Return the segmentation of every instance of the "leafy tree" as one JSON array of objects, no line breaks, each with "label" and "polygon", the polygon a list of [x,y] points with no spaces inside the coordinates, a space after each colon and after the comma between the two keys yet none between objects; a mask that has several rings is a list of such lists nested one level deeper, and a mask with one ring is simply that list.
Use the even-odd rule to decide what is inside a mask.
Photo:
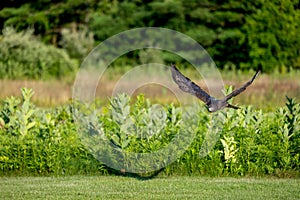
[{"label": "leafy tree", "polygon": [[[0,27],[2,28],[5,26],[11,26],[15,27],[17,31],[26,29],[29,27],[34,29],[36,34],[42,34],[46,41],[53,40],[53,35],[60,33],[61,27],[73,23],[85,23],[86,17],[97,1],[76,0],[58,1],[38,0],[40,1],[24,1],[14,4],[15,5],[9,4],[12,7],[7,7],[3,8],[0,12]],[[53,42],[58,42],[54,38]]]},{"label": "leafy tree", "polygon": [[249,58],[248,63],[242,63],[240,67],[244,67],[250,63],[255,66],[261,66],[266,71],[271,71],[275,69],[279,69],[284,72],[287,69],[296,68],[300,68],[300,53],[299,49],[300,43],[300,31],[299,27],[300,15],[300,11],[297,5],[299,6],[299,2],[288,0],[277,0],[275,1],[268,1],[263,3],[261,9],[258,10],[253,14],[246,17],[246,23],[243,28],[245,31],[245,41],[248,47]]},{"label": "leafy tree", "polygon": [[[300,3],[295,0],[279,0],[269,1],[259,0],[255,1],[241,0],[227,0],[223,1],[217,0],[192,0],[188,1],[180,0],[167,0],[163,1],[153,0],[123,0],[119,1],[113,0],[75,0],[57,1],[41,0],[33,1],[29,0],[15,1],[3,0],[3,9],[0,8],[0,28],[6,26],[12,26],[19,30],[23,30],[29,27],[34,28],[35,34],[41,35],[43,41],[59,46],[63,37],[61,32],[63,28],[71,28],[73,33],[79,30],[83,26],[87,26],[87,32],[92,32],[96,41],[100,42],[115,34],[132,28],[152,26],[169,28],[187,34],[199,42],[209,52],[219,68],[235,68],[245,70],[255,67],[261,66],[265,72],[277,69],[283,71],[294,68],[300,68],[299,43],[299,13]],[[129,59],[137,60],[138,56]]]}]

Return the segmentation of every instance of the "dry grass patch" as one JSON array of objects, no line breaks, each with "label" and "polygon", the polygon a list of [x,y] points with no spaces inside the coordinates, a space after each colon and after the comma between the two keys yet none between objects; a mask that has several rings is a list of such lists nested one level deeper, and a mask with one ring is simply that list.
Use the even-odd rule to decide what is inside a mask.
[{"label": "dry grass patch", "polygon": [[[247,90],[247,91],[234,98],[233,103],[240,105],[252,105],[257,108],[261,108],[271,110],[279,106],[284,106],[287,96],[300,99],[300,81],[296,77],[290,78],[291,77],[278,78],[273,75],[268,75],[262,74]],[[50,81],[15,80],[14,80],[0,80],[0,98],[4,98],[11,95],[20,96],[20,88],[25,87],[33,88],[35,94],[32,101],[39,106],[53,106],[68,103],[72,97],[72,91],[73,83],[67,83],[63,81],[54,80]],[[169,90],[161,86],[152,84],[153,85],[146,85],[135,90],[132,96],[135,96],[140,93],[144,93],[146,97],[151,99],[154,102],[164,103],[177,102],[176,96]],[[96,97],[103,102],[107,102],[113,91],[120,77],[119,75],[116,75],[117,79],[110,76],[106,78],[102,78],[100,82],[100,86],[98,85]],[[249,73],[248,75],[236,76],[232,80],[224,79],[224,85],[232,85],[236,88],[240,86],[250,78]],[[197,80],[193,80],[207,90],[207,88],[203,80]],[[128,85],[124,85],[124,87],[132,87],[132,83]],[[194,97],[188,97],[188,99],[195,101]]]}]

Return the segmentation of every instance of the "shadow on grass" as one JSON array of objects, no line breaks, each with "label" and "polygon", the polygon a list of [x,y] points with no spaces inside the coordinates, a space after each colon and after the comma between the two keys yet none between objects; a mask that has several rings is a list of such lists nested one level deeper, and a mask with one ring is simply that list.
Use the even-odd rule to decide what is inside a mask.
[{"label": "shadow on grass", "polygon": [[125,169],[117,170],[110,168],[109,167],[108,173],[114,175],[119,176],[128,177],[143,181],[149,180],[154,178],[158,176],[160,172],[161,172],[165,169],[163,168],[161,169],[156,171],[142,174],[138,173],[126,172]]}]

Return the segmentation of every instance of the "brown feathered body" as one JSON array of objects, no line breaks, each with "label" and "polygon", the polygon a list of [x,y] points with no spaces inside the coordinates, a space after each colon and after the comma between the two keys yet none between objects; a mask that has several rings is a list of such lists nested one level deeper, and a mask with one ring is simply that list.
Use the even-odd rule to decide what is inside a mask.
[{"label": "brown feathered body", "polygon": [[186,77],[177,69],[175,65],[171,66],[172,77],[175,82],[181,90],[194,96],[198,98],[203,101],[206,105],[208,109],[209,112],[215,112],[222,109],[226,107],[236,109],[238,109],[238,107],[230,104],[228,102],[230,99],[244,91],[250,85],[251,85],[254,80],[258,75],[260,71],[258,70],[253,77],[253,78],[241,87],[235,90],[220,100],[215,98],[211,96],[206,92],[199,86],[192,81],[187,77]]}]

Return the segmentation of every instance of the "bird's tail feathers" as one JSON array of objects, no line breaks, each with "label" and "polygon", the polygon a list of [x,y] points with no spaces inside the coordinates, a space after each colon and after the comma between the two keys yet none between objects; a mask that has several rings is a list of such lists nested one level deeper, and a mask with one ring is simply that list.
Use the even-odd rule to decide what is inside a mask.
[{"label": "bird's tail feathers", "polygon": [[241,109],[239,107],[229,104],[225,107],[236,109]]}]

